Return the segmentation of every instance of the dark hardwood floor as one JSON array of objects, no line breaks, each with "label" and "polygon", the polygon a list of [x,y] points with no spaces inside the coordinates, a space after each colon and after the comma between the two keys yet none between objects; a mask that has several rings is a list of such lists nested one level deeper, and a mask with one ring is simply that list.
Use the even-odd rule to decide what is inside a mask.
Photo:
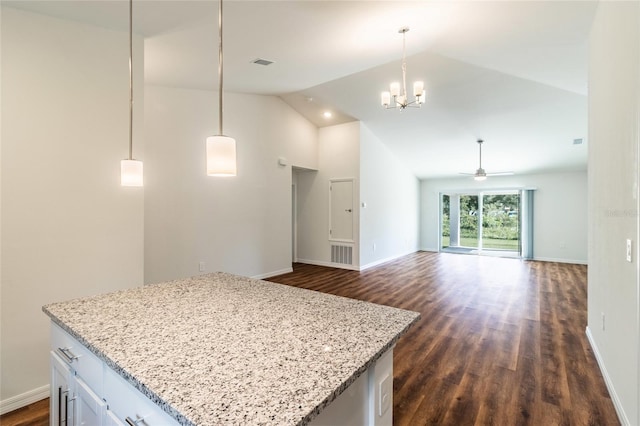
[{"label": "dark hardwood floor", "polygon": [[0,416],[0,426],[45,426],[49,424],[49,400],[47,397],[46,399],[36,402],[27,406]]},{"label": "dark hardwood floor", "polygon": [[271,278],[276,282],[421,312],[421,319],[397,344],[394,354],[394,425],[620,425],[615,410],[585,334],[587,301],[587,267],[582,265],[522,261],[517,259],[419,252],[362,272],[351,271],[299,264],[295,265],[293,273]]},{"label": "dark hardwood floor", "polygon": [[[394,355],[394,425],[554,425],[620,425],[614,408],[586,337],[587,266],[476,256],[419,252],[362,272],[296,264],[292,273],[268,279],[271,281],[421,312],[422,318],[398,343]],[[0,417],[2,426],[46,424],[49,403],[45,400],[36,411],[25,408]],[[38,410],[46,414],[33,415]]]}]

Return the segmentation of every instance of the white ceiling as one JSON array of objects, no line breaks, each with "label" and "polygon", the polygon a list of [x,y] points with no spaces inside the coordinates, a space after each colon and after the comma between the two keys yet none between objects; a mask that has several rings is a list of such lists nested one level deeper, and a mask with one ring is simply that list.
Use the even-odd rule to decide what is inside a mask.
[{"label": "white ceiling", "polygon": [[[477,138],[484,138],[483,165],[488,173],[507,170],[522,173],[586,169],[587,149],[587,38],[597,3],[593,1],[316,1],[258,1],[226,0],[225,5],[225,91],[278,95],[319,126],[360,119],[420,178],[451,176],[477,169]],[[205,1],[134,0],[134,31],[145,36],[145,78],[148,83],[202,89],[217,88],[217,2]],[[2,4],[121,30],[128,29],[128,2],[123,0],[101,1],[6,1]],[[381,108],[378,97],[391,81],[401,79],[402,38],[397,30],[404,25],[412,28],[407,35],[407,81],[425,80],[427,100],[423,108],[401,112]],[[266,67],[250,63],[258,57],[275,62]],[[320,115],[327,108],[335,114],[330,121]],[[573,145],[575,138],[584,138],[585,144]]]}]

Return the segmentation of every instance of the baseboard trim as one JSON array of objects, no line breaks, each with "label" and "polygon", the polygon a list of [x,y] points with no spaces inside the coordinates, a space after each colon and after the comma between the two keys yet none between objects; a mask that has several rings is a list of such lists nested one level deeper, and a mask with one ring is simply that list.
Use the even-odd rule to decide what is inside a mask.
[{"label": "baseboard trim", "polygon": [[421,248],[420,251],[431,252],[437,252],[435,253],[439,252],[439,249],[435,248]]},{"label": "baseboard trim", "polygon": [[616,392],[612,381],[609,375],[603,360],[600,354],[598,347],[588,326],[586,328],[586,334],[590,345],[592,349],[608,390],[621,424],[625,426],[630,426],[631,424],[623,408],[620,400]]},{"label": "baseboard trim", "polygon": [[382,259],[372,262],[360,267],[360,271],[364,271],[365,270],[397,259],[408,255],[416,253],[418,251],[410,251],[405,253],[399,254]]},{"label": "baseboard trim", "polygon": [[270,272],[262,274],[255,275],[250,278],[259,279],[263,279],[272,277],[289,273],[293,272],[293,267],[288,267],[290,268],[286,268],[279,270]]},{"label": "baseboard trim", "polygon": [[23,407],[46,398],[49,397],[50,391],[50,385],[45,385],[24,393],[9,398],[4,400],[0,401],[0,415],[3,415],[7,413]]},{"label": "baseboard trim", "polygon": [[305,259],[298,259],[298,262],[301,263],[319,266],[322,266],[335,268],[351,270],[360,271],[360,269],[358,266],[350,265],[339,264],[330,262],[320,261]]},{"label": "baseboard trim", "polygon": [[550,262],[562,263],[573,264],[586,265],[589,263],[585,260],[567,259],[554,258],[538,257],[533,256],[535,257],[531,260],[537,261]]}]

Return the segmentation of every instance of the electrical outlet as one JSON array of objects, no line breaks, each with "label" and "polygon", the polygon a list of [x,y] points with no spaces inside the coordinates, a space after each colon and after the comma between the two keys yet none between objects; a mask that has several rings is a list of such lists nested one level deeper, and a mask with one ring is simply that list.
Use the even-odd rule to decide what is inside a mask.
[{"label": "electrical outlet", "polygon": [[391,375],[387,374],[384,379],[379,382],[379,386],[378,393],[379,397],[378,404],[378,416],[381,417],[388,411],[391,406],[392,401],[393,387],[393,378]]},{"label": "electrical outlet", "polygon": [[626,242],[626,261],[628,262],[632,262],[632,241],[631,239],[627,239]]},{"label": "electrical outlet", "polygon": [[204,272],[206,268],[205,262],[204,261],[200,261],[199,264],[199,270],[200,272]]}]

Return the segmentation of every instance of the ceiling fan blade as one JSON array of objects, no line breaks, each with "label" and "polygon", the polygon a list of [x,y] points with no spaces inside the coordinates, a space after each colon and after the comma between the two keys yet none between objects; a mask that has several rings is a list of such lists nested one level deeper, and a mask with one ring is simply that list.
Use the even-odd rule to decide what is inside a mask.
[{"label": "ceiling fan blade", "polygon": [[470,173],[460,172],[457,174],[469,176],[473,176],[476,174],[474,173]]},{"label": "ceiling fan blade", "polygon": [[514,172],[509,171],[507,172],[500,172],[490,173],[486,173],[487,176],[507,176],[514,175]]}]

